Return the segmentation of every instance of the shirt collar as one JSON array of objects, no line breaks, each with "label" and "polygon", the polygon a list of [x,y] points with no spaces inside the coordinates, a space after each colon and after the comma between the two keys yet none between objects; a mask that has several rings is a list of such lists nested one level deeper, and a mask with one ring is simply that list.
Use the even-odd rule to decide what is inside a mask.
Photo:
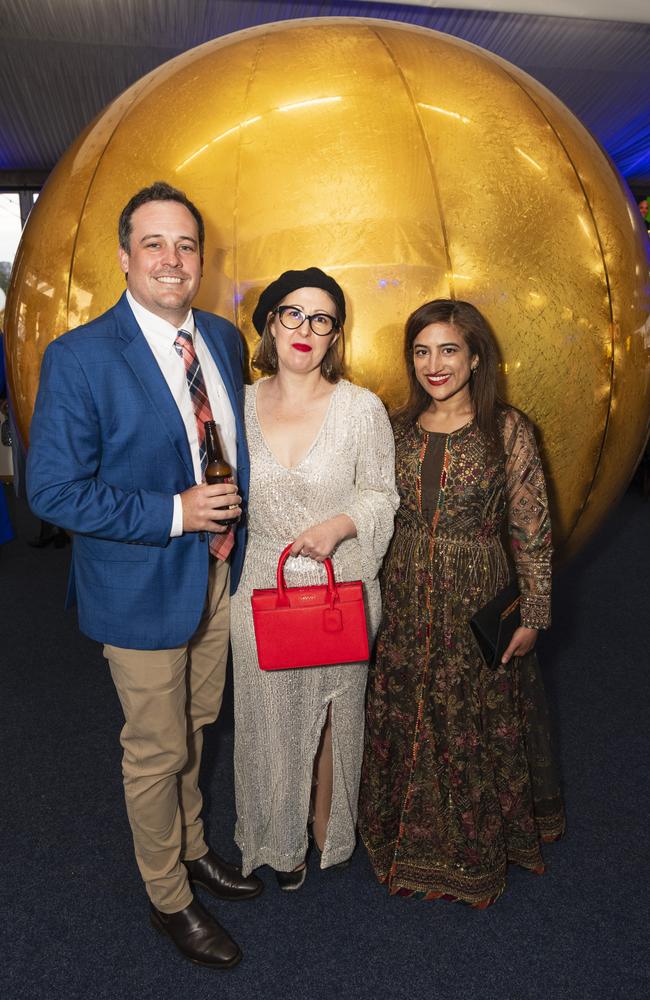
[{"label": "shirt collar", "polygon": [[147,335],[163,339],[169,346],[169,350],[173,349],[174,341],[179,330],[182,329],[194,336],[196,331],[193,313],[191,308],[182,324],[178,327],[147,309],[139,303],[127,288],[126,298],[137,322],[143,332]]}]

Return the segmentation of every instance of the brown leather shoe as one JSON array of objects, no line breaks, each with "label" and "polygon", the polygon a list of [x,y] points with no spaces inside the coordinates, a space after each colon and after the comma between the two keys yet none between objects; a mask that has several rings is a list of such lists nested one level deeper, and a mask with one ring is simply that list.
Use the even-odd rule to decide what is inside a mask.
[{"label": "brown leather shoe", "polygon": [[227,969],[234,967],[242,958],[241,950],[224,929],[201,905],[196,899],[189,906],[178,912],[167,914],[158,910],[151,904],[150,920],[155,929],[169,937],[184,957],[197,964],[214,968]]},{"label": "brown leather shoe", "polygon": [[199,859],[183,862],[188,872],[191,882],[195,885],[201,886],[218,899],[231,901],[254,898],[263,891],[264,884],[257,876],[251,875],[244,878],[239,867],[229,864],[215,854],[211,849]]}]

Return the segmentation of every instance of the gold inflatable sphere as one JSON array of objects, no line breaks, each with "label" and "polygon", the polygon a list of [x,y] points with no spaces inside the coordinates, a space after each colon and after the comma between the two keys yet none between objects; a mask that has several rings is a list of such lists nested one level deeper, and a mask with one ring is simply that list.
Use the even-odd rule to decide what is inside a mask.
[{"label": "gold inflatable sphere", "polygon": [[586,539],[627,483],[647,436],[649,355],[648,246],[638,212],[604,153],[571,113],[546,89],[517,68],[479,48],[436,32],[391,21],[317,18],[258,27],[209,42],[159,67],[120,96],[90,125],[60,161],[33,210],[20,247],[6,309],[10,379],[21,429],[27,434],[44,349],[54,337],[106,310],[124,289],[116,255],[116,226],[120,208],[137,189],[160,178],[184,189],[204,213],[207,231],[205,273],[197,305],[234,319],[252,346],[256,339],[249,319],[259,290],[284,269],[317,265],[336,276],[348,296],[347,353],[351,378],[376,390],[389,405],[402,397],[405,386],[401,356],[403,323],[413,308],[436,296],[466,298],[478,305],[492,322],[500,344],[504,395],[532,416],[540,430],[552,494],[556,543],[569,551]]}]

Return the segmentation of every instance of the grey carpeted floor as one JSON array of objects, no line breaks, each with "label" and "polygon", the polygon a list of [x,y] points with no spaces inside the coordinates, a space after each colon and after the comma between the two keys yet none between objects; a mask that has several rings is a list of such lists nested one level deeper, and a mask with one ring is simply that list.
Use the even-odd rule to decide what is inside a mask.
[{"label": "grey carpeted floor", "polygon": [[[1,995],[9,1000],[122,1000],[229,998],[323,998],[469,1000],[649,1000],[648,948],[649,774],[648,708],[650,700],[649,614],[650,504],[628,493],[591,546],[556,580],[554,628],[540,643],[564,778],[569,828],[565,839],[544,851],[550,867],[543,878],[512,868],[506,893],[491,910],[479,912],[458,904],[422,903],[391,897],[375,882],[362,847],[347,872],[322,874],[312,858],[305,887],[296,894],[280,894],[269,872],[261,870],[268,889],[259,900],[239,905],[205,901],[241,944],[245,960],[232,972],[220,973],[191,966],[148,926],[146,898],[138,878],[122,801],[120,773],[119,706],[98,646],[79,634],[74,614],[62,610],[69,550],[33,550],[25,544],[38,526],[26,509],[11,505],[18,538],[0,549],[0,729],[2,760]],[[211,841],[222,854],[233,859],[232,712],[228,703],[207,741],[203,776]]]}]

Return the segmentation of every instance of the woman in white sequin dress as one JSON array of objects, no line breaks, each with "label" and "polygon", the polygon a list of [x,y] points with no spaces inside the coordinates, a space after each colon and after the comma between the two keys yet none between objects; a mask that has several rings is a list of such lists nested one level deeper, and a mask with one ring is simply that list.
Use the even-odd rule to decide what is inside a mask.
[{"label": "woman in white sequin dress", "polygon": [[258,665],[250,601],[252,589],[274,587],[279,554],[291,542],[293,551],[284,568],[288,586],[324,583],[323,559],[331,555],[337,580],[363,579],[370,639],[378,628],[381,606],[377,574],[392,533],[397,499],[394,482],[394,439],[383,403],[369,391],[342,379],[344,296],[336,281],[316,268],[285,272],[262,293],[252,321],[262,337],[252,364],[269,376],[246,390],[246,426],[251,459],[251,481],[248,510],[248,545],[242,578],[230,609],[235,696],[235,781],[237,808],[236,840],[241,849],[245,874],[262,865],[272,866],[282,889],[297,889],[304,883],[309,820],[313,817],[313,837],[324,868],[347,863],[354,849],[358,793],[362,752],[367,663],[265,672]]}]

